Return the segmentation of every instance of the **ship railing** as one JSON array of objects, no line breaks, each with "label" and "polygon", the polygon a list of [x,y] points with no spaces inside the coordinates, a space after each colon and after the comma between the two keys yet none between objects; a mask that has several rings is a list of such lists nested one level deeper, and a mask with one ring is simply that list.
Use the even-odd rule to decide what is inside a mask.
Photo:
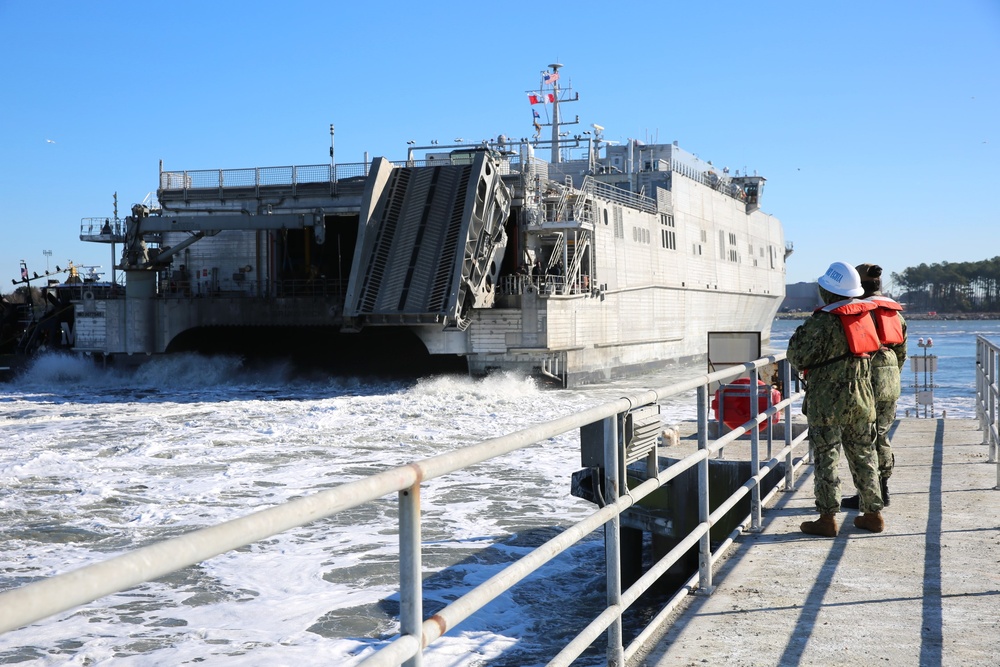
[{"label": "ship railing", "polygon": [[[518,173],[518,170],[511,165],[517,163],[516,156],[506,156],[500,160],[496,171],[501,175],[505,176]],[[415,160],[396,161],[392,161],[392,164],[397,167],[422,167],[440,165],[444,163],[442,160]]]},{"label": "ship railing", "polygon": [[[254,167],[250,168],[170,171],[160,171],[159,189],[161,193],[185,193],[193,191],[205,192],[216,191],[220,197],[230,193],[259,192],[261,188],[288,187],[294,195],[302,187],[313,187],[328,184],[332,192],[336,192],[336,187],[340,182],[366,178],[371,168],[371,162],[355,163],[291,166]],[[390,162],[397,167],[422,167],[442,163],[425,160],[396,160]],[[511,165],[514,156],[500,161],[499,172],[504,175],[517,172]]]},{"label": "ship railing", "polygon": [[582,195],[577,195],[574,200],[573,211],[573,218],[578,221],[583,227],[593,226],[593,202],[592,197],[587,195],[592,194],[584,192]]},{"label": "ship railing", "polygon": [[604,183],[590,176],[586,176],[580,189],[590,196],[616,203],[650,213],[657,213],[657,204],[655,199]]},{"label": "ship railing", "polygon": [[523,273],[503,275],[499,277],[497,286],[498,288],[498,296],[520,296],[524,294],[532,283],[532,276]]},{"label": "ship railing", "polygon": [[[420,665],[424,649],[495,599],[530,576],[571,547],[592,538],[603,527],[606,581],[605,608],[547,664],[554,666],[569,665],[603,635],[607,635],[607,665],[623,665],[635,658],[689,593],[712,594],[716,565],[743,530],[760,531],[762,507],[777,491],[794,489],[794,473],[805,457],[793,459],[794,450],[806,442],[808,428],[793,439],[792,404],[802,393],[792,390],[792,374],[783,352],[666,386],[640,392],[507,434],[377,473],[215,525],[146,546],[109,559],[0,593],[0,633],[18,628],[256,542],[395,494],[398,505],[397,521],[399,577],[399,635],[362,659],[361,665]],[[430,481],[529,447],[544,446],[555,438],[579,438],[582,447],[587,430],[589,455],[600,458],[598,474],[604,482],[596,492],[599,507],[560,531],[558,535],[478,584],[424,621],[423,575],[427,568],[423,555],[421,497],[434,488]],[[668,552],[627,588],[621,588],[621,515],[685,471],[696,469],[697,524]],[[783,387],[782,400],[761,413],[752,400],[750,421],[711,442],[709,434],[709,386],[747,375],[755,386],[760,369],[778,364]],[[661,402],[694,392],[697,404],[697,451],[663,468],[656,447]],[[623,614],[692,548],[699,550],[699,568],[626,647],[623,636]],[[709,461],[730,442],[749,433],[750,475],[712,510],[710,504]],[[759,425],[780,411],[785,416],[784,445],[770,460],[761,462]],[[749,496],[749,512],[713,551],[710,530]],[[784,465],[783,481],[764,494],[762,483],[766,475]],[[637,479],[629,461],[645,462],[643,473]],[[642,451],[634,451],[637,438]],[[771,429],[765,436],[771,445]]]},{"label": "ship railing", "polygon": [[88,217],[81,219],[80,228],[80,240],[89,242],[122,243],[125,238],[125,226],[123,220],[106,217]]},{"label": "ship railing", "polygon": [[566,219],[566,213],[569,208],[570,214],[569,220],[572,220],[572,209],[568,207],[573,190],[573,186],[572,177],[567,175],[565,178],[564,186],[561,191],[552,221],[562,221]]},{"label": "ship railing", "polygon": [[[578,234],[574,232],[572,256],[566,272],[568,279],[568,285],[565,287],[572,288],[575,286],[582,288],[589,289],[590,277],[582,272],[583,261],[590,246],[591,237],[589,232]],[[570,293],[569,288],[563,293]]]},{"label": "ship railing", "polygon": [[160,171],[159,193],[187,193],[193,191],[216,191],[222,198],[228,193],[259,193],[261,188],[287,187],[294,196],[300,188],[328,185],[332,193],[340,181],[367,176],[371,163],[356,163],[292,166],[281,166],[226,169],[172,171]]},{"label": "ship railing", "polygon": [[745,190],[739,184],[735,183],[727,176],[720,177],[716,174],[700,170],[676,160],[671,163],[671,172],[680,175],[707,186],[741,202],[746,203],[747,197]]},{"label": "ship railing", "polygon": [[527,293],[533,293],[545,296],[556,294],[591,294],[591,280],[587,274],[581,274],[577,280],[567,281],[563,275],[555,274],[530,275],[522,273],[500,276],[498,280],[498,295],[521,296]]},{"label": "ship railing", "polygon": [[998,412],[1000,412],[1000,390],[997,385],[1000,380],[1000,346],[982,336],[977,336],[976,347],[976,397],[977,415],[983,435],[983,444],[989,447],[989,463],[997,463],[997,478],[996,489],[1000,491],[1000,434],[998,434]]}]

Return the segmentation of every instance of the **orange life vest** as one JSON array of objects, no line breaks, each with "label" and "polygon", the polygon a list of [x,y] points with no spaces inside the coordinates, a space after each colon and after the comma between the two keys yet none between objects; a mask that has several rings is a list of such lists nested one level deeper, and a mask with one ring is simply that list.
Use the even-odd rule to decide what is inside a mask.
[{"label": "orange life vest", "polygon": [[855,356],[865,357],[881,348],[881,344],[874,320],[868,314],[877,307],[872,301],[851,298],[829,304],[819,310],[833,314],[839,317],[847,338],[850,351]]},{"label": "orange life vest", "polygon": [[866,299],[876,305],[872,313],[879,339],[882,345],[899,344],[904,342],[901,319],[896,314],[903,309],[902,305],[890,298],[879,295],[875,295]]}]

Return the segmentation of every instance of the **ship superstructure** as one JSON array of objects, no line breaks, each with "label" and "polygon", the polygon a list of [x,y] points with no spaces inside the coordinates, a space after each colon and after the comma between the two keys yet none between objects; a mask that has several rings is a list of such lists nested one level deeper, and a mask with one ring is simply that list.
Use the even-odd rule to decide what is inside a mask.
[{"label": "ship superstructure", "polygon": [[156,205],[136,205],[126,219],[85,218],[80,239],[121,245],[125,294],[83,294],[67,334],[75,349],[107,358],[165,353],[222,336],[282,338],[273,331],[313,331],[329,349],[389,332],[418,339],[429,355],[463,358],[474,375],[501,369],[544,374],[568,386],[656,368],[669,361],[705,356],[709,331],[760,331],[764,340],[784,293],[786,247],[780,222],[758,208],[765,178],[720,170],[673,144],[609,143],[601,126],[570,136],[560,118],[560,105],[579,98],[559,85],[560,65],[552,65],[528,100],[546,105],[550,139],[541,139],[543,123],[536,119],[534,137],[514,141],[503,136],[475,145],[409,147],[405,160],[378,158],[366,163],[196,171],[161,170]]}]

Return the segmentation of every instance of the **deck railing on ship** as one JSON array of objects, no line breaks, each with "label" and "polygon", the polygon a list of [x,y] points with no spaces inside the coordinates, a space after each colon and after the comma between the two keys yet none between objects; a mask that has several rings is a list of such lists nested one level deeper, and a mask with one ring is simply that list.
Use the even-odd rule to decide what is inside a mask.
[{"label": "deck railing on ship", "polygon": [[583,181],[582,190],[600,198],[654,214],[657,210],[657,202],[653,199],[644,195],[633,193],[627,190],[600,182],[591,176],[586,176]]},{"label": "deck railing on ship", "polygon": [[[792,375],[783,353],[629,396],[535,426],[392,469],[215,526],[201,529],[83,568],[0,593],[0,633],[29,624],[299,526],[354,508],[392,493],[398,494],[399,516],[400,635],[364,660],[363,665],[421,665],[423,649],[508,589],[599,528],[604,527],[607,581],[607,607],[548,664],[568,665],[606,631],[608,639],[607,664],[619,665],[636,653],[681,599],[693,590],[711,591],[716,562],[745,526],[756,531],[761,525],[761,480],[782,462],[785,470],[784,482],[769,493],[793,486],[793,473],[802,460],[793,460],[793,451],[804,443],[807,431],[794,438],[792,428],[784,428],[784,445],[769,461],[759,461],[760,432],[756,426],[782,411],[786,425],[791,422],[792,402],[801,395],[792,391]],[[421,535],[421,485],[428,481],[593,424],[604,425],[604,505],[425,620],[423,614]],[[698,525],[629,588],[622,590],[619,557],[620,514],[688,469],[698,469]],[[647,464],[646,479],[626,492],[619,461],[626,461],[626,444],[618,431],[630,412],[691,391],[696,393],[698,421],[698,451],[660,470],[655,452]],[[785,389],[782,400],[759,414],[756,401],[750,401],[751,418],[743,426],[709,442],[709,386],[748,374],[755,385],[759,369],[777,363]],[[623,613],[688,551],[698,547],[700,568],[628,647],[623,645]],[[749,432],[752,475],[712,512],[709,503],[709,459],[717,456],[728,443]],[[713,552],[710,540],[710,528],[749,494],[751,513]],[[769,430],[765,435],[770,452],[771,439]]]},{"label": "deck railing on ship", "polygon": [[174,192],[207,191],[218,192],[220,198],[236,192],[245,193],[251,191],[257,194],[263,188],[282,186],[288,187],[294,196],[300,187],[313,186],[329,186],[331,193],[335,190],[337,183],[367,176],[370,163],[352,163],[352,164],[261,167],[229,169],[160,171],[159,188],[161,195]]},{"label": "deck railing on ship", "polygon": [[[161,196],[218,193],[219,197],[253,194],[257,197],[263,188],[287,188],[294,196],[303,187],[315,192],[318,187],[335,194],[340,186],[362,181],[368,174],[372,163],[367,161],[359,163],[260,167],[228,169],[160,171],[159,192]],[[598,197],[649,212],[657,212],[657,203],[655,199],[603,181],[587,175],[580,187]],[[555,181],[567,178],[566,163],[547,163],[536,158],[523,162],[520,154],[505,152],[499,166],[501,175],[522,174],[526,179],[539,170]],[[743,188],[726,177],[722,178],[674,160],[669,166],[670,172],[689,178],[744,203],[747,198]],[[441,161],[407,159],[390,161],[397,167],[421,167],[441,163]],[[461,163],[463,151],[454,151],[455,164]],[[460,148],[456,146],[441,146],[442,150]],[[497,149],[497,145],[487,144],[488,148]],[[522,187],[529,189],[530,183],[523,183]]]},{"label": "deck railing on ship", "polygon": [[[335,194],[340,187],[353,183],[359,183],[369,174],[371,162],[336,164],[242,168],[228,169],[160,171],[159,188],[161,196],[165,194],[216,193],[223,198],[239,194],[245,196],[249,193],[257,196],[264,189],[282,187],[287,188],[294,195],[307,188],[313,191],[318,187]],[[519,163],[515,155],[501,163],[501,174],[516,172]],[[424,160],[392,161],[397,167],[415,167],[428,166],[431,162]]]}]

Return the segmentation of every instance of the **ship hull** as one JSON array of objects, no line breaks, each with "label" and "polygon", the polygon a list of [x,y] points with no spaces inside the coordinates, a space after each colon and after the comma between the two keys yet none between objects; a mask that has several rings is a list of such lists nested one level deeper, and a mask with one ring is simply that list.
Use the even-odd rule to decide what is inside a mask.
[{"label": "ship hull", "polygon": [[[569,300],[547,309],[537,320],[546,321],[554,335],[535,337],[533,343],[523,339],[522,309],[500,309],[481,314],[471,331],[473,353],[468,356],[469,372],[480,374],[501,370],[553,375],[567,386],[601,382],[658,370],[669,364],[705,360],[707,353],[709,332],[758,332],[763,343],[769,340],[771,325],[781,297],[688,290],[650,290],[650,307],[615,306],[613,296],[606,297],[605,303],[589,309]],[[671,331],[665,333],[650,324],[655,312],[657,319],[667,322]],[[624,342],[612,343],[605,330],[610,322],[616,323],[615,336]],[[642,300],[639,294],[628,301]]]}]

